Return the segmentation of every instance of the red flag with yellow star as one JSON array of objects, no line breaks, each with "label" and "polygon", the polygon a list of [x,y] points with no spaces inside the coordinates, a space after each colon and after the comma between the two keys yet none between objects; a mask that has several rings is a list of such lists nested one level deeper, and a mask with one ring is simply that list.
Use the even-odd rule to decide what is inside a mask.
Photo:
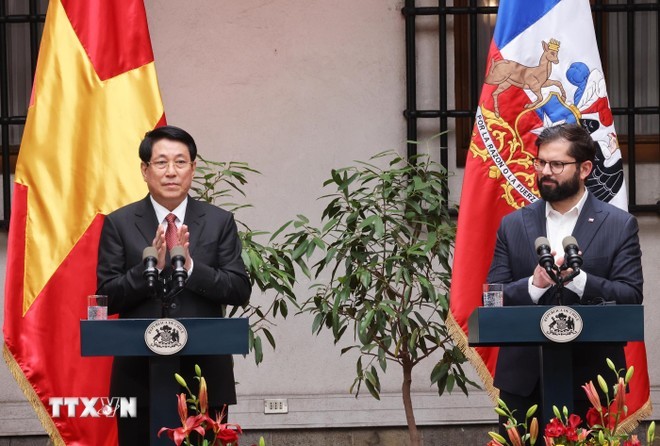
[{"label": "red flag with yellow star", "polygon": [[84,408],[77,407],[72,417],[63,409],[59,417],[54,416],[48,399],[61,397],[94,398],[108,396],[111,358],[83,358],[80,354],[79,321],[86,318],[86,296],[95,292],[97,248],[104,215],[145,195],[147,190],[140,176],[137,149],[144,134],[164,121],[164,111],[158,86],[143,0],[50,0],[47,12],[28,114],[16,168],[14,196],[9,235],[5,298],[4,355],[9,367],[54,443],[72,445],[117,445],[115,418],[80,416]]}]

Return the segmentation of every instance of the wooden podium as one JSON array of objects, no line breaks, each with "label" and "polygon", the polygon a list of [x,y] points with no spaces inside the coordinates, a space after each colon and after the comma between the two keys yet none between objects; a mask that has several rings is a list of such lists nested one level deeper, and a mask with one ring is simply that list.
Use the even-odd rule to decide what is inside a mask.
[{"label": "wooden podium", "polygon": [[172,445],[172,441],[164,434],[158,439],[157,434],[161,427],[179,427],[180,423],[175,396],[180,392],[180,388],[174,377],[174,373],[179,371],[179,357],[189,355],[213,355],[248,354],[248,335],[249,323],[247,318],[182,318],[176,320],[185,326],[189,339],[183,349],[174,355],[164,356],[152,352],[145,343],[145,330],[155,319],[80,320],[81,356],[149,356],[150,372],[150,399],[149,403],[150,423],[150,445]]},{"label": "wooden podium", "polygon": [[468,322],[468,340],[470,346],[538,346],[541,350],[541,403],[544,417],[543,426],[553,417],[552,406],[565,406],[572,412],[573,404],[572,348],[576,344],[601,343],[619,343],[624,344],[628,341],[644,341],[644,321],[642,305],[596,305],[594,306],[570,306],[582,317],[583,325],[581,333],[572,341],[565,343],[557,343],[546,338],[541,329],[541,318],[552,306],[478,307],[470,316]]}]

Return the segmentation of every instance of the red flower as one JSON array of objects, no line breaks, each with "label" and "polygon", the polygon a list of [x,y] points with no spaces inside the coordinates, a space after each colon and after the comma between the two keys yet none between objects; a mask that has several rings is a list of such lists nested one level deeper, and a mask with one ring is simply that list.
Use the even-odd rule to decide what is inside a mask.
[{"label": "red flower", "polygon": [[624,410],[625,406],[625,383],[623,377],[619,377],[619,381],[615,387],[615,393],[616,393],[614,401],[614,406],[616,410],[619,414],[623,415]]},{"label": "red flower", "polygon": [[171,429],[163,427],[159,430],[158,434],[159,438],[163,432],[166,432],[169,438],[175,442],[176,446],[180,446],[183,442],[193,431],[198,433],[203,437],[205,433],[205,429],[202,427],[203,417],[199,416],[192,416],[188,417],[188,412],[185,394],[182,393],[177,396],[178,400],[178,410],[182,425],[181,427]]},{"label": "red flower", "polygon": [[586,421],[588,426],[591,427],[595,425],[600,425],[601,421],[601,415],[599,411],[595,408],[591,407],[586,414]]},{"label": "red flower", "polygon": [[239,436],[237,431],[233,429],[227,428],[221,428],[217,433],[217,438],[223,446],[229,445],[227,444],[232,444],[238,440]]},{"label": "red flower", "polygon": [[568,418],[568,426],[574,429],[578,427],[581,423],[582,421],[580,417],[579,416],[575,414],[571,414]]},{"label": "red flower", "polygon": [[557,438],[563,436],[566,432],[566,428],[561,421],[554,417],[545,427],[545,436],[552,438]]},{"label": "red flower", "polygon": [[638,438],[637,435],[632,435],[630,439],[624,441],[623,446],[641,446],[641,443]]},{"label": "red flower", "polygon": [[238,424],[226,423],[222,423],[225,412],[224,406],[223,409],[220,413],[216,413],[216,419],[214,420],[207,417],[206,419],[210,424],[216,436],[216,439],[224,446],[228,444],[232,444],[238,440],[239,434],[242,434],[242,429]]}]

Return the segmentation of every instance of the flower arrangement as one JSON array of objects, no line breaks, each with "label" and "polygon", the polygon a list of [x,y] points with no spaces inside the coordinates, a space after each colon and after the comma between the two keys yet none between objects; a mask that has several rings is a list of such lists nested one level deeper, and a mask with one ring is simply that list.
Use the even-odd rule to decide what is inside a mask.
[{"label": "flower arrangement", "polygon": [[[606,404],[602,404],[598,390],[592,380],[582,386],[592,407],[586,413],[586,427],[580,427],[583,421],[579,415],[569,413],[565,406],[561,411],[553,405],[554,416],[545,427],[543,434],[544,446],[586,446],[590,445],[613,446],[643,446],[637,436],[618,431],[619,424],[627,414],[627,407],[625,403],[625,390],[634,373],[634,368],[630,367],[624,376],[620,376],[623,369],[617,370],[611,359],[606,359],[607,365],[615,373],[616,381],[611,390],[602,375],[597,376],[598,387],[605,397]],[[498,399],[498,405],[495,409],[496,414],[504,416],[507,420],[504,425],[508,436],[508,440],[496,432],[488,432],[491,439],[487,446],[534,446],[539,440],[539,429],[538,420],[534,415],[539,407],[535,404],[526,412],[524,422],[519,422],[503,400]],[[651,446],[655,435],[655,422],[651,422],[647,432],[647,445]]]},{"label": "flower arrangement", "polygon": [[[198,381],[198,396],[193,393],[182,376],[175,372],[175,380],[188,392],[188,398],[184,392],[177,395],[178,411],[182,426],[175,428],[162,427],[158,433],[159,438],[164,431],[176,446],[194,446],[238,446],[238,440],[242,432],[240,425],[232,423],[222,423],[225,416],[225,408],[213,418],[209,415],[208,406],[208,393],[206,381],[202,375],[200,366],[195,365],[195,374],[194,379]],[[261,436],[258,446],[265,446],[265,441]],[[214,438],[210,439],[205,437],[211,430]]]}]

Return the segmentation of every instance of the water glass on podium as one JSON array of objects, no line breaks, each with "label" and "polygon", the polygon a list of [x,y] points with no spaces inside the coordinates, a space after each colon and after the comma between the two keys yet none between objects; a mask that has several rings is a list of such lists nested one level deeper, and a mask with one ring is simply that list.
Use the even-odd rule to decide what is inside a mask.
[{"label": "water glass on podium", "polygon": [[483,307],[503,307],[503,284],[483,284]]},{"label": "water glass on podium", "polygon": [[107,307],[108,303],[108,296],[104,295],[88,295],[87,298],[87,310],[88,320],[107,320],[108,311]]}]

